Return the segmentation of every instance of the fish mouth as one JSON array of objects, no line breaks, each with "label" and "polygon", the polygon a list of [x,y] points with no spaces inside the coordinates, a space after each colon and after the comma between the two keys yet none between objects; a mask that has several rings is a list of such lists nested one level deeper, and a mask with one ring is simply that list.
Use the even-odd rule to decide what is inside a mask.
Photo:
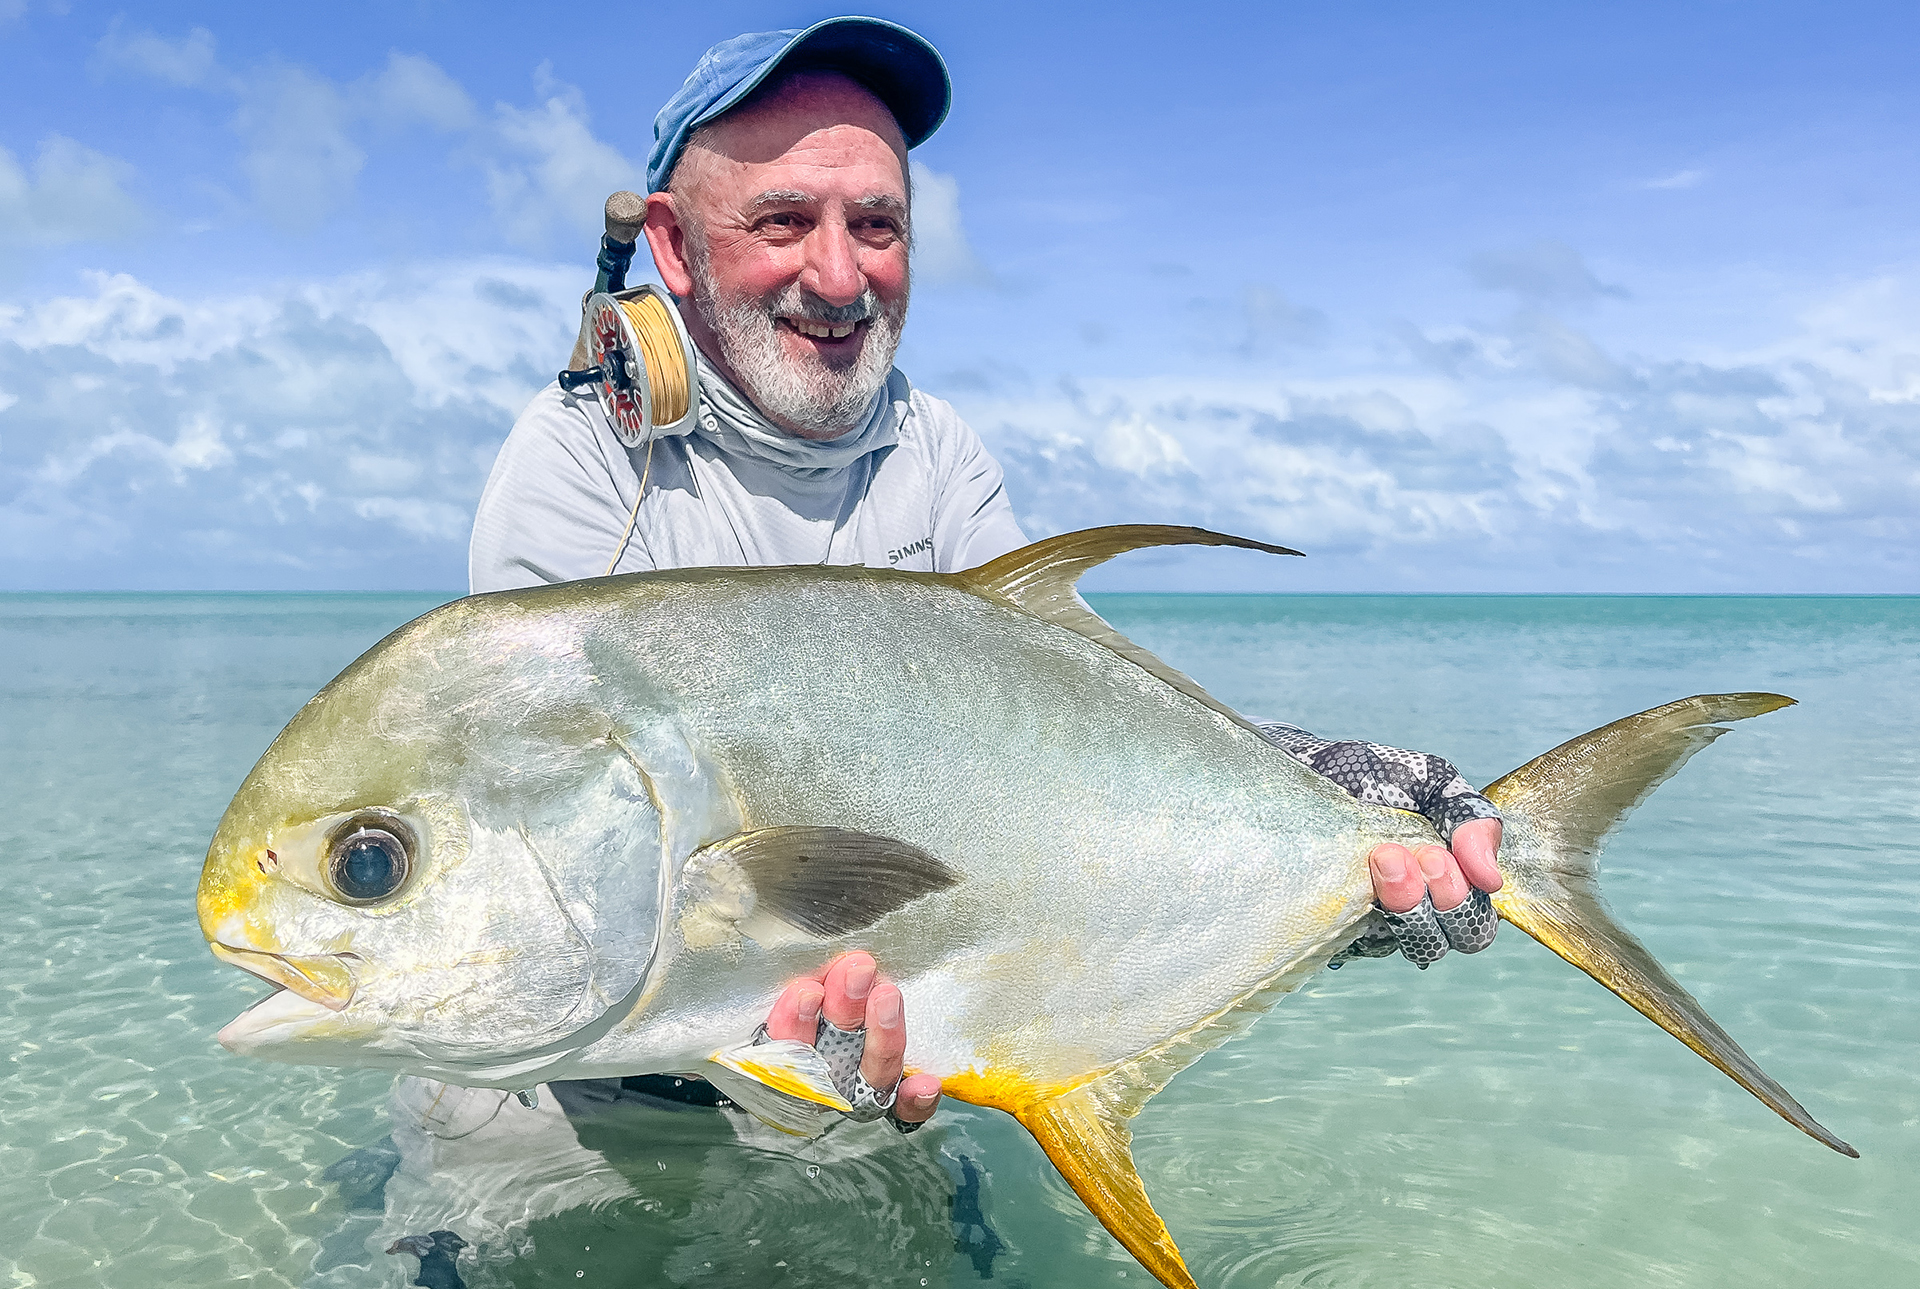
[{"label": "fish mouth", "polygon": [[356,991],[356,983],[349,961],[352,955],[337,954],[302,956],[273,954],[255,950],[238,948],[215,941],[210,943],[210,949],[217,958],[291,992],[330,1011],[342,1011],[350,1004]]}]

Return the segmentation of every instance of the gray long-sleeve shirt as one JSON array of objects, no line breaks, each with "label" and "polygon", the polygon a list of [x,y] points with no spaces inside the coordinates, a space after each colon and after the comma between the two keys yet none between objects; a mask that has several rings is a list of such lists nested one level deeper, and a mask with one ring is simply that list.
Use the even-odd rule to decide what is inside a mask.
[{"label": "gray long-sleeve shirt", "polygon": [[[1026,544],[1005,493],[1001,468],[950,405],[914,388],[902,402],[895,441],[819,478],[808,478],[768,461],[723,451],[699,432],[659,437],[652,448],[624,448],[589,393],[566,394],[555,383],[539,392],[516,422],[497,459],[478,505],[470,550],[470,585],[476,593],[624,572],[684,567],[808,564],[864,565],[946,573],[972,567]],[[631,538],[621,545],[645,471],[648,483]]]}]

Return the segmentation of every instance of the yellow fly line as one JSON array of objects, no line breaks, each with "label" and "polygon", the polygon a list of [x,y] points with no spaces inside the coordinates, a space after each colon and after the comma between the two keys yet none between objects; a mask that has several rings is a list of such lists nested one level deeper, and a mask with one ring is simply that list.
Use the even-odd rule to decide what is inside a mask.
[{"label": "yellow fly line", "polygon": [[637,297],[618,300],[619,308],[627,319],[638,344],[651,394],[653,426],[676,424],[690,410],[691,384],[676,318],[671,316],[670,307],[658,294],[648,292]]}]

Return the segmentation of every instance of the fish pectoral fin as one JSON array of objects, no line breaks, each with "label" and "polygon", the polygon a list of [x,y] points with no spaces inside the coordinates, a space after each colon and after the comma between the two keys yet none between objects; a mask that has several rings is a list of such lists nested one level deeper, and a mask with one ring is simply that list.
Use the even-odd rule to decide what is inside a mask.
[{"label": "fish pectoral fin", "polygon": [[1035,542],[968,571],[952,575],[959,584],[984,597],[1012,605],[1036,617],[1086,637],[1244,727],[1252,728],[1244,718],[1211,696],[1201,685],[1121,634],[1088,608],[1075,591],[1078,579],[1090,569],[1118,555],[1138,549],[1172,545],[1232,546],[1284,555],[1301,556],[1297,550],[1194,527],[1136,524],[1107,526],[1067,533]]},{"label": "fish pectoral fin", "polygon": [[1167,1227],[1153,1207],[1131,1156],[1129,1120],[1158,1088],[1158,1084],[1124,1068],[1062,1093],[1028,1092],[1015,1080],[962,1076],[946,1079],[945,1090],[957,1099],[1006,1110],[1031,1132],[1049,1159],[1108,1232],[1169,1289],[1198,1289]]},{"label": "fish pectoral fin", "polygon": [[769,918],[814,938],[830,939],[863,930],[912,901],[957,884],[961,875],[931,854],[904,841],[841,828],[796,826],[759,829],[738,833],[703,847],[689,858],[681,880],[687,887],[682,928],[708,930],[720,924],[761,941],[778,937],[762,921]]},{"label": "fish pectoral fin", "polygon": [[770,1125],[795,1135],[814,1136],[820,1131],[829,1112],[850,1112],[853,1108],[835,1089],[829,1067],[813,1046],[787,1039],[752,1044],[748,1042],[714,1052],[703,1074],[733,1101]]}]

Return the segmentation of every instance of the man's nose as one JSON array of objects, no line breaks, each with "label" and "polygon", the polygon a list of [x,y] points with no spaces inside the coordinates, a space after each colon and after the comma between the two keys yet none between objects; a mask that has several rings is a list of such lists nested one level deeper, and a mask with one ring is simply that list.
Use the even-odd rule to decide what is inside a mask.
[{"label": "man's nose", "polygon": [[839,223],[824,222],[812,231],[807,239],[806,256],[800,279],[801,286],[828,304],[836,307],[849,305],[858,300],[868,286],[857,260],[857,249],[849,231]]}]

